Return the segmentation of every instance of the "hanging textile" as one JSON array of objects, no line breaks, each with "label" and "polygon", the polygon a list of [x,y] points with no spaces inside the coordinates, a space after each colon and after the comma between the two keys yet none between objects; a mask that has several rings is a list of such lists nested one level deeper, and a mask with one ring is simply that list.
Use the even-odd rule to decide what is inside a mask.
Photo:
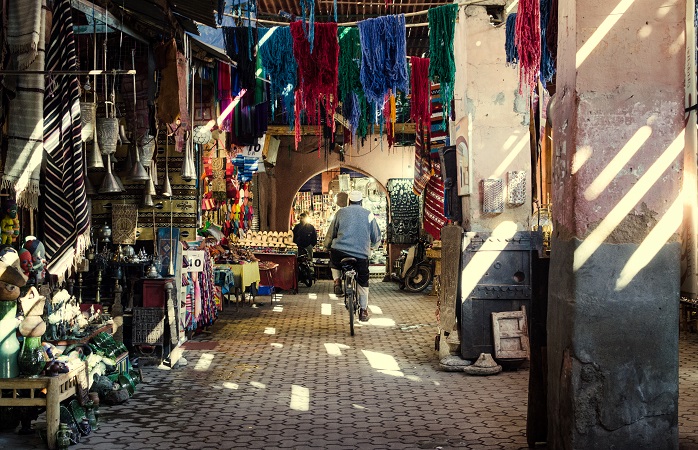
[{"label": "hanging textile", "polygon": [[429,73],[430,81],[441,83],[444,112],[443,120],[445,121],[449,116],[455,78],[454,41],[455,29],[455,23],[459,7],[457,3],[429,9],[428,13],[429,31],[429,54],[430,58]]},{"label": "hanging textile", "polygon": [[414,122],[417,129],[428,126],[431,114],[430,109],[430,92],[429,71],[430,58],[411,57],[412,68],[411,73],[411,90],[410,119]]},{"label": "hanging textile", "polygon": [[[44,75],[32,75],[28,74],[14,77],[8,76],[4,82],[8,90],[15,92],[15,98],[10,101],[8,116],[8,145],[1,185],[2,189],[14,189],[17,203],[20,207],[37,209],[39,199],[40,169],[42,160],[43,140],[44,95],[45,79]],[[7,43],[11,51],[14,64],[21,69],[43,71],[45,66],[45,27],[50,25],[46,19],[46,0],[31,0],[26,2],[14,1],[9,3],[9,8]]]},{"label": "hanging textile", "polygon": [[[218,98],[220,102],[220,110],[225,111],[233,101],[231,89],[231,68],[228,64],[222,63],[218,63]],[[232,114],[228,114],[223,121],[220,127],[223,131],[227,132],[231,131]],[[204,120],[203,113],[200,120]]]},{"label": "hanging textile", "polygon": [[[557,47],[558,25],[558,0],[550,0],[551,2],[549,9],[549,13],[548,22],[546,26],[546,44],[551,60],[555,63],[557,59]],[[696,3],[696,8],[698,8],[698,3]],[[698,17],[697,13],[696,17]]]},{"label": "hanging textile", "polygon": [[419,236],[420,226],[420,197],[414,194],[412,188],[413,179],[407,178],[395,178],[388,180],[387,187],[390,200],[390,214],[391,220],[388,226],[388,242],[396,244],[411,244],[416,243]]},{"label": "hanging textile", "polygon": [[442,178],[438,175],[434,175],[429,180],[425,188],[424,211],[424,218],[423,222],[424,230],[434,237],[434,239],[440,239],[441,228],[448,222],[444,214],[444,184]]},{"label": "hanging textile", "polygon": [[135,245],[136,241],[136,236],[138,217],[138,208],[135,208],[133,204],[112,204],[112,242],[115,244],[124,244]]},{"label": "hanging textile", "polygon": [[296,127],[295,144],[297,149],[300,141],[300,110],[305,110],[310,124],[318,125],[322,124],[321,111],[324,107],[324,121],[326,126],[330,127],[334,136],[335,124],[334,117],[337,100],[332,98],[337,95],[339,46],[337,39],[337,23],[321,23],[315,25],[315,45],[314,50],[311,54],[309,45],[303,34],[303,25],[298,20],[290,25],[293,42],[293,53],[298,65],[299,80],[296,93],[295,118]]},{"label": "hanging textile", "polygon": [[275,27],[265,32],[266,41],[260,36],[259,56],[265,75],[269,77],[272,111],[273,116],[275,109],[275,104],[278,98],[282,98],[283,111],[288,117],[290,125],[294,126],[293,104],[294,100],[294,91],[297,85],[297,65],[293,53],[293,42],[290,27]]},{"label": "hanging textile", "polygon": [[540,12],[540,0],[519,0],[516,24],[515,42],[518,51],[519,61],[519,93],[523,95],[525,87],[531,93],[536,85],[538,75],[540,71],[541,53]]},{"label": "hanging textile", "polygon": [[177,119],[181,119],[182,131],[186,130],[189,122],[187,106],[187,94],[188,64],[185,56],[178,49],[174,38],[154,46],[155,56],[157,63],[157,67],[160,71],[160,87],[156,102],[157,117],[162,124],[174,124]]},{"label": "hanging textile", "polygon": [[421,195],[431,175],[431,167],[429,153],[425,140],[428,133],[428,128],[421,127],[423,129],[415,131],[415,157],[413,191],[415,195]]},{"label": "hanging textile", "polygon": [[448,145],[448,121],[444,121],[444,109],[445,101],[442,97],[442,90],[440,84],[435,84],[431,86],[431,125],[429,135],[429,151],[432,173],[441,175],[439,149]]},{"label": "hanging textile", "polygon": [[409,79],[406,56],[405,16],[401,14],[374,18],[358,22],[362,52],[360,75],[361,83],[367,99],[382,108],[384,98],[389,90],[407,92],[409,85]]},{"label": "hanging textile", "polygon": [[352,27],[338,27],[338,34],[339,49],[338,86],[339,97],[341,101],[345,102],[348,96],[362,89],[360,77],[361,53],[361,43],[358,28]]},{"label": "hanging textile", "polygon": [[551,12],[550,7],[551,0],[540,0],[540,18],[541,40],[540,80],[545,88],[546,83],[550,82],[555,72],[555,65],[547,45],[547,28]]},{"label": "hanging textile", "polygon": [[[44,145],[46,156],[44,208],[42,208],[44,228],[44,242],[49,273],[58,276],[59,282],[63,280],[66,273],[73,268],[78,257],[82,257],[85,249],[89,244],[90,222],[85,188],[80,115],[79,82],[77,76],[62,76],[51,82],[44,99]],[[54,3],[53,24],[46,56],[46,71],[74,71],[78,69],[74,43],[71,0],[59,0]]]},{"label": "hanging textile", "polygon": [[514,66],[518,64],[518,54],[515,42],[516,19],[517,15],[516,13],[512,13],[507,16],[505,27],[505,45],[506,65]]},{"label": "hanging textile", "polygon": [[238,64],[234,70],[237,77],[238,84],[233,87],[233,91],[238,92],[241,88],[248,89],[246,96],[250,95],[254,96],[256,60],[252,52],[252,48],[255,44],[256,38],[256,29],[250,38],[248,27],[222,27],[224,39],[226,54]]}]

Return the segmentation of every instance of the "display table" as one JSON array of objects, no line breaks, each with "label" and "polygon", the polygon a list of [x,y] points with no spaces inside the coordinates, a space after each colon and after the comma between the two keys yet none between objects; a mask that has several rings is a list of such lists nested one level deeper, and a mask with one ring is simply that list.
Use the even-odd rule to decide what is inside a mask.
[{"label": "display table", "polygon": [[[85,365],[81,365],[69,372],[53,377],[45,377],[41,376],[32,378],[21,377],[6,379],[0,379],[0,406],[9,406],[13,407],[26,406],[37,406],[46,408],[47,431],[47,439],[48,449],[57,449],[56,438],[56,433],[59,427],[60,417],[60,402],[74,395],[87,394],[88,388]],[[21,390],[29,390],[28,397],[19,398],[17,393]],[[4,390],[12,392],[7,397],[2,395]],[[40,392],[45,389],[46,393],[45,397],[38,396]]]},{"label": "display table", "polygon": [[245,298],[245,290],[249,288],[251,296],[251,298],[254,298],[256,288],[260,281],[260,274],[259,265],[257,261],[253,261],[242,264],[230,264],[226,263],[214,265],[214,269],[222,267],[228,268],[232,271],[234,278],[234,290],[236,298],[236,302],[240,300],[240,296],[244,304]]},{"label": "display table", "polygon": [[292,291],[294,294],[298,292],[298,264],[296,254],[266,253],[254,253],[255,257],[262,261],[268,261],[279,265],[275,272],[273,281],[275,288],[283,290]]}]

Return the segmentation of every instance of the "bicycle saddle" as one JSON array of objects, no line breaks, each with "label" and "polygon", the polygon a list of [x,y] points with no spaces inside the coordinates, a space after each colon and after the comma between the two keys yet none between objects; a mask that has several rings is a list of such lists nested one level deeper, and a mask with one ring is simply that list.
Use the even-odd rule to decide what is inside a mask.
[{"label": "bicycle saddle", "polygon": [[346,257],[341,260],[340,263],[343,266],[348,265],[352,265],[356,263],[356,258],[350,257]]}]

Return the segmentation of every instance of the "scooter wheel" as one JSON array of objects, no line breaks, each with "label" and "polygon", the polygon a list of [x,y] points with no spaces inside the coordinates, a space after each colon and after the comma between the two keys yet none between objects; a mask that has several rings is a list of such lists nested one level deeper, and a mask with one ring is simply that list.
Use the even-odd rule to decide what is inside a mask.
[{"label": "scooter wheel", "polygon": [[409,270],[405,277],[405,287],[408,292],[418,293],[424,291],[433,279],[433,271],[431,265],[421,264]]}]

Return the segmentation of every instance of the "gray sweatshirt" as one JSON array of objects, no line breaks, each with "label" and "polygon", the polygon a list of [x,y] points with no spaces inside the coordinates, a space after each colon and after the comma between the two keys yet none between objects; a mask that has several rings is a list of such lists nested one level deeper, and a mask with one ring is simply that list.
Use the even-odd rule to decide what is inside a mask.
[{"label": "gray sweatshirt", "polygon": [[324,242],[325,248],[338,250],[359,259],[367,259],[370,257],[371,247],[377,245],[381,240],[381,233],[374,215],[369,211],[361,206],[356,204],[350,204],[349,206],[339,209],[335,215],[328,229]]}]

